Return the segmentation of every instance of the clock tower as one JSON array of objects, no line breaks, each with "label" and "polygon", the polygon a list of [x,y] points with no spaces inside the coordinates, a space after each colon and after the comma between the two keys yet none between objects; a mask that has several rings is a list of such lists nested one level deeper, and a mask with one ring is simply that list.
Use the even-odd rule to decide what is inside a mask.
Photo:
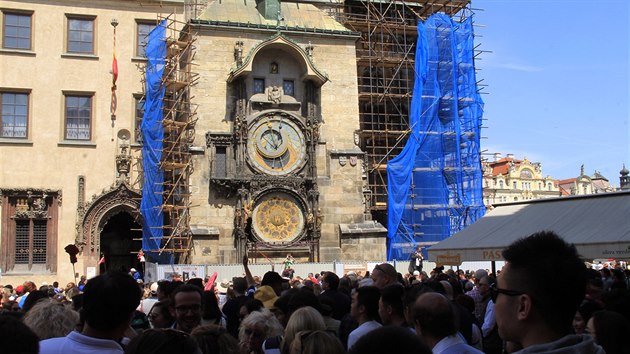
[{"label": "clock tower", "polygon": [[[312,261],[319,261],[319,240],[321,232],[321,221],[317,175],[316,152],[319,141],[319,129],[322,119],[319,108],[320,87],[329,79],[318,71],[308,52],[314,50],[297,45],[280,32],[255,45],[247,58],[238,58],[228,78],[228,84],[233,94],[233,129],[231,135],[207,133],[208,145],[216,151],[220,140],[228,140],[227,148],[234,153],[234,173],[210,180],[211,186],[219,194],[236,196],[234,223],[235,246],[239,259],[244,252],[265,256],[288,252]],[[236,53],[240,53],[237,42]]]},{"label": "clock tower", "polygon": [[195,35],[195,60],[198,77],[193,87],[190,101],[198,106],[196,134],[205,134],[205,148],[194,156],[195,170],[191,178],[191,197],[190,222],[194,243],[193,263],[240,263],[244,254],[267,262],[284,260],[289,252],[298,262],[369,259],[382,259],[386,249],[386,230],[379,224],[371,220],[364,153],[357,146],[355,132],[359,130],[359,107],[356,42],[360,35],[345,28],[319,6],[330,6],[313,2],[283,2],[271,7],[263,0],[256,2],[226,0],[219,2],[209,2],[205,10],[188,24]]}]

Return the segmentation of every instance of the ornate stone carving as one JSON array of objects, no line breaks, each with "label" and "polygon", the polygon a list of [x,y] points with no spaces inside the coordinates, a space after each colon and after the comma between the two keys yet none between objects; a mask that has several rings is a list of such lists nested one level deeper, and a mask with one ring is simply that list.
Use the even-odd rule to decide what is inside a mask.
[{"label": "ornate stone carving", "polygon": [[234,49],[234,57],[237,67],[240,67],[243,63],[243,41],[239,40],[238,42],[237,40]]},{"label": "ornate stone carving", "polygon": [[218,146],[216,145],[223,146],[228,146],[232,144],[233,142],[233,138],[232,134],[228,133],[219,133],[207,132],[206,135],[206,145],[207,147]]},{"label": "ornate stone carving", "polygon": [[118,178],[127,181],[129,180],[129,176],[131,161],[131,156],[127,155],[120,154],[116,156],[116,165],[118,176]]},{"label": "ornate stone carving", "polygon": [[82,175],[81,174],[78,178],[78,205],[79,209],[83,209],[85,202],[85,179],[86,177]]},{"label": "ornate stone carving", "polygon": [[14,218],[33,219],[41,219],[48,218],[48,202],[47,200],[48,196],[45,192],[39,193],[32,190],[28,190],[26,196],[18,197],[15,211]]},{"label": "ornate stone carving", "polygon": [[312,45],[310,41],[309,40],[309,44],[305,47],[305,49],[307,56],[311,62],[314,62],[313,57],[314,46]]},{"label": "ornate stone carving", "polygon": [[237,179],[223,178],[210,178],[210,185],[217,194],[226,198],[230,198],[235,191],[242,185],[242,181]]},{"label": "ornate stone carving", "polygon": [[[2,196],[25,199],[24,204],[25,206],[20,210],[31,210],[35,212],[41,212],[44,205],[47,210],[47,198],[52,197],[56,197],[58,205],[61,205],[62,194],[62,190],[46,189],[22,188],[8,189],[10,188],[0,189],[0,202],[3,200]],[[37,199],[43,199],[41,200],[36,200]]]},{"label": "ornate stone carving", "polygon": [[92,255],[100,249],[100,234],[107,221],[113,216],[123,212],[128,212],[141,218],[139,213],[141,196],[139,192],[132,190],[126,182],[122,181],[118,182],[106,189],[98,196],[93,196],[92,200],[83,208],[78,211],[78,218],[76,228],[77,232],[75,244],[82,247],[89,246],[88,250]]},{"label": "ornate stone carving", "polygon": [[267,88],[268,97],[268,101],[272,102],[272,103],[277,105],[278,104],[282,101],[283,91],[282,87],[278,86],[272,86]]}]

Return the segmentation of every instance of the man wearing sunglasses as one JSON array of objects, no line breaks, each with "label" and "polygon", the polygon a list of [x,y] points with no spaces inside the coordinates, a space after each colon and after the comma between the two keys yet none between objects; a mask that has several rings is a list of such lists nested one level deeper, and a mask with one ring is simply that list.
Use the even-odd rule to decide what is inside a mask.
[{"label": "man wearing sunglasses", "polygon": [[589,336],[572,334],[572,321],[578,307],[584,298],[586,285],[586,268],[573,244],[569,244],[553,232],[541,231],[516,241],[502,251],[506,263],[497,280],[496,287],[491,288],[491,296],[500,337],[514,347],[524,348],[517,353],[603,353],[602,349]]}]

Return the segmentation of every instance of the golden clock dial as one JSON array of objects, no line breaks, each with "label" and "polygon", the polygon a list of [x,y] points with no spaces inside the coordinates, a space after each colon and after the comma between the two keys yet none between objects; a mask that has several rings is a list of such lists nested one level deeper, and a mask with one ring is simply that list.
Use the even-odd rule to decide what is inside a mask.
[{"label": "golden clock dial", "polygon": [[289,242],[293,241],[301,235],[305,226],[305,219],[304,214],[297,201],[293,196],[287,193],[279,192],[274,192],[264,196],[259,200],[254,208],[252,215],[252,227],[256,235],[262,240],[266,242]]},{"label": "golden clock dial", "polygon": [[306,152],[305,139],[302,130],[294,117],[283,113],[272,113],[260,117],[251,124],[249,130],[248,135],[247,150],[248,160],[255,169],[264,174],[281,176],[289,174],[297,171],[303,167],[306,161]]}]

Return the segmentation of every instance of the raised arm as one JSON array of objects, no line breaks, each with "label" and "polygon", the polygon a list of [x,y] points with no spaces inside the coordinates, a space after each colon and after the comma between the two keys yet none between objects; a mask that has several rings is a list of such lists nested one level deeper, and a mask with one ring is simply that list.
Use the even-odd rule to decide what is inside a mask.
[{"label": "raised arm", "polygon": [[245,272],[245,276],[247,283],[248,287],[255,285],[255,282],[250,270],[248,266],[248,256],[246,252],[243,257],[243,264]]}]

